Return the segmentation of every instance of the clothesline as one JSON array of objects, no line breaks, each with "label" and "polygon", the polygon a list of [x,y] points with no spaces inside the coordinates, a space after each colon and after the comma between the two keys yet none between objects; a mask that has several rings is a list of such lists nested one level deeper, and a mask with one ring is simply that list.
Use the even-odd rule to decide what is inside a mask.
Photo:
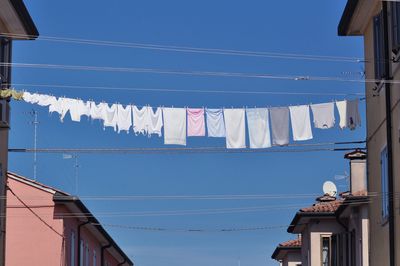
[{"label": "clothesline", "polygon": [[[117,132],[125,131],[129,133],[132,127],[135,134],[164,136],[164,145],[186,145],[186,137],[205,137],[207,127],[207,137],[226,138],[226,148],[231,149],[243,149],[247,147],[246,140],[248,135],[250,149],[257,149],[269,148],[273,146],[287,146],[290,141],[290,123],[292,127],[292,136],[294,141],[305,141],[313,139],[310,111],[313,113],[314,128],[326,129],[335,127],[335,105],[340,117],[339,127],[342,129],[347,128],[353,130],[362,124],[359,112],[358,99],[324,103],[281,107],[256,108],[220,108],[216,109],[204,108],[191,108],[159,107],[155,109],[149,105],[142,107],[134,105],[110,104],[103,102],[97,104],[93,101],[84,101],[80,99],[74,99],[43,94],[32,93],[25,91],[22,95],[23,100],[29,103],[48,107],[50,113],[58,113],[62,122],[68,112],[73,122],[80,122],[83,115],[95,120],[102,120],[104,129],[111,126]],[[21,94],[11,90],[1,92],[12,96]]]}]

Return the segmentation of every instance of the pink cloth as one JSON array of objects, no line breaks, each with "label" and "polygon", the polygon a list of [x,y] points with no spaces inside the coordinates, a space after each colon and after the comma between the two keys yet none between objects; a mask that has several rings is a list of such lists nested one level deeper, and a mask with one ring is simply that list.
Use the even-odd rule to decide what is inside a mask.
[{"label": "pink cloth", "polygon": [[188,108],[187,111],[188,120],[187,129],[187,136],[205,136],[205,124],[204,109],[198,109]]}]

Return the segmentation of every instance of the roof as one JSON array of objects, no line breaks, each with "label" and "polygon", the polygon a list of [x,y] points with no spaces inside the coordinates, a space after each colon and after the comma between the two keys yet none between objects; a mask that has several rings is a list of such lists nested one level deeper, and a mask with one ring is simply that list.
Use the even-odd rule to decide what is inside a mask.
[{"label": "roof", "polygon": [[341,18],[338,28],[338,35],[341,36],[347,36],[352,17],[355,11],[360,0],[348,0]]},{"label": "roof", "polygon": [[347,159],[353,160],[356,159],[360,160],[368,158],[367,157],[367,153],[359,149],[356,149],[356,150],[349,153],[345,154],[344,158]]},{"label": "roof", "polygon": [[24,0],[2,0],[0,3],[0,32],[7,36],[7,37],[11,39],[22,40],[28,40],[35,39],[40,35],[23,1]]},{"label": "roof", "polygon": [[343,200],[332,200],[334,201],[324,202],[319,202],[312,205],[312,206],[300,209],[300,212],[311,213],[322,213],[335,212],[341,204],[342,204]]},{"label": "roof", "polygon": [[301,238],[297,238],[299,239],[291,240],[287,241],[279,244],[276,248],[271,257],[272,259],[279,260],[284,256],[286,252],[291,251],[300,251],[301,249],[301,242],[302,244]]},{"label": "roof", "polygon": [[[343,202],[343,200],[333,200],[327,201],[323,201],[313,204],[312,206],[300,209],[296,214],[286,232],[293,233],[300,220],[304,217],[312,217],[316,218],[331,217],[335,217],[335,213],[341,205]],[[326,200],[326,196],[324,196],[319,198],[319,200]]]},{"label": "roof", "polygon": [[31,179],[9,172],[7,177],[18,181],[42,190],[47,192],[53,194],[53,201],[57,204],[72,204],[76,206],[82,213],[78,217],[85,216],[89,226],[89,224],[96,228],[107,241],[110,246],[112,247],[123,257],[124,261],[121,265],[127,264],[130,265],[134,265],[133,263],[103,227],[100,223],[90,211],[83,203],[78,197],[69,194],[65,192],[60,190],[43,184]]},{"label": "roof", "polygon": [[356,207],[362,205],[367,204],[369,203],[369,199],[368,195],[366,191],[360,191],[355,193],[346,195],[344,198],[343,204],[340,205],[336,212],[336,215],[339,216],[350,206],[352,207]]}]

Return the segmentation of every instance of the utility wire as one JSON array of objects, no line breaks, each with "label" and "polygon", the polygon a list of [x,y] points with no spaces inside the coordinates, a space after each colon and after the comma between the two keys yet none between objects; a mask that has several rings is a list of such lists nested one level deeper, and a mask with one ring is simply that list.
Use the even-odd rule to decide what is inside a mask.
[{"label": "utility wire", "polygon": [[[198,76],[226,77],[249,78],[271,79],[282,80],[305,81],[333,81],[340,82],[363,83],[373,83],[380,82],[383,80],[369,79],[349,79],[338,77],[310,76],[279,75],[264,73],[251,73],[229,72],[198,71],[186,70],[172,70],[168,69],[146,68],[119,67],[97,66],[64,65],[62,64],[46,64],[24,63],[0,63],[0,66],[10,66],[22,68],[47,69],[67,70],[71,70],[107,72],[136,73],[168,74],[173,75]],[[386,83],[392,83],[396,84],[400,82],[395,80],[387,80]]]},{"label": "utility wire", "polygon": [[180,89],[156,88],[127,87],[118,87],[96,86],[85,86],[73,85],[51,84],[37,84],[17,83],[5,84],[11,87],[15,86],[24,87],[33,87],[38,88],[42,87],[49,88],[57,88],[80,89],[107,90],[114,91],[131,91],[154,92],[160,92],[193,93],[206,93],[229,94],[253,94],[260,95],[264,94],[271,95],[291,95],[326,96],[365,96],[365,93],[349,93],[327,92],[305,92],[277,91],[247,91],[225,90],[214,90]]},{"label": "utility wire", "polygon": [[[257,57],[279,59],[301,60],[318,61],[341,62],[351,62],[356,63],[365,62],[365,59],[353,57],[335,56],[313,55],[307,54],[285,53],[264,52],[256,51],[243,50],[225,49],[205,48],[181,46],[165,45],[141,43],[110,41],[89,39],[48,36],[39,36],[38,40],[41,41],[57,42],[62,43],[70,43],[88,45],[105,46],[110,47],[143,49],[165,51],[191,53],[238,56]],[[7,37],[38,37],[28,35],[4,33],[0,33],[0,36]]]}]

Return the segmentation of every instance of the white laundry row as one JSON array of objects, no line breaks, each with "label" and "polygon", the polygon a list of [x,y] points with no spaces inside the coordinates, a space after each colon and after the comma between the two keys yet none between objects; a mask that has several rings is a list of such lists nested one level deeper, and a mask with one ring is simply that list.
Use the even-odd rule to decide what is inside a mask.
[{"label": "white laundry row", "polygon": [[128,132],[132,129],[135,134],[164,136],[164,143],[168,145],[186,145],[186,137],[200,137],[204,136],[222,138],[226,138],[226,147],[230,149],[237,149],[246,148],[246,120],[250,148],[254,149],[288,145],[290,136],[290,124],[294,141],[305,141],[313,138],[311,116],[312,112],[314,128],[323,129],[333,128],[336,124],[335,111],[335,105],[340,117],[339,125],[341,129],[348,128],[352,131],[361,125],[358,99],[307,105],[269,108],[222,108],[218,109],[200,108],[170,108],[162,107],[154,108],[146,106],[140,108],[134,105],[109,104],[104,102],[98,103],[68,98],[35,93],[24,92],[23,100],[29,103],[48,107],[50,113],[58,113],[62,122],[69,112],[72,121],[80,122],[82,116],[86,116],[93,120],[101,120],[104,128],[110,127],[119,132],[124,131]]}]

